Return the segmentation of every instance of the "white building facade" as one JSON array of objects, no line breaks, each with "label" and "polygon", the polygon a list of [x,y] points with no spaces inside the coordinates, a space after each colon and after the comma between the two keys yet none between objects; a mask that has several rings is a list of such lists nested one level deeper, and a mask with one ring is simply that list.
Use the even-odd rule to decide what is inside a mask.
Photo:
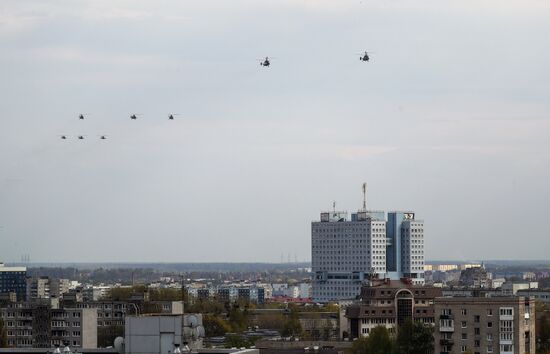
[{"label": "white building facade", "polygon": [[340,211],[322,212],[319,221],[312,222],[312,300],[319,302],[337,301],[356,298],[360,293],[362,282],[370,276],[393,279],[410,278],[413,284],[424,285],[424,230],[423,221],[415,219],[415,212],[409,211],[388,213],[388,221],[384,211],[362,211],[352,214],[349,220],[347,212]]}]

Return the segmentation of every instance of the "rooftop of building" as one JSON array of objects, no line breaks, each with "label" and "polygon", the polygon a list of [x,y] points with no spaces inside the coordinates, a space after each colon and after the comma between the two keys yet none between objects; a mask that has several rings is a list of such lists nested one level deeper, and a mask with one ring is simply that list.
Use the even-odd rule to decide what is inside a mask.
[{"label": "rooftop of building", "polygon": [[501,303],[505,304],[516,303],[520,303],[528,301],[534,301],[534,298],[525,297],[519,296],[509,296],[487,297],[459,297],[444,296],[435,298],[435,304],[439,303],[456,304],[490,304]]},{"label": "rooftop of building", "polygon": [[384,278],[382,279],[374,279],[370,280],[368,284],[363,285],[364,288],[404,288],[434,288],[430,286],[418,285],[413,284],[412,280],[408,278],[401,278],[397,280],[393,280],[389,278]]},{"label": "rooftop of building", "polygon": [[[0,348],[0,354],[8,353],[21,354],[39,354],[52,353],[56,348]],[[106,348],[92,349],[78,348],[78,354],[120,354],[113,348]],[[64,348],[60,348],[61,350]]]},{"label": "rooftop of building", "polygon": [[24,267],[13,267],[5,266],[5,264],[4,263],[0,263],[0,272],[26,272],[28,268]]},{"label": "rooftop of building", "polygon": [[[221,348],[203,348],[205,349],[192,350],[191,353],[203,354],[249,354],[258,353],[257,349]],[[0,348],[0,354],[7,354],[11,353],[18,354],[38,354],[53,353],[55,348]],[[102,348],[92,349],[78,348],[78,354],[120,354],[113,348]]]}]

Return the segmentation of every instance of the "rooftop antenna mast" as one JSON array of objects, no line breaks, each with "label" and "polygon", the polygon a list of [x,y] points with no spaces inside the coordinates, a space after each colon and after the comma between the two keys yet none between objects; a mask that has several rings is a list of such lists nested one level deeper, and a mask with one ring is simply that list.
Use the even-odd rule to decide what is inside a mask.
[{"label": "rooftop antenna mast", "polygon": [[364,182],[362,186],[363,196],[363,211],[366,211],[366,198],[367,184],[365,183]]},{"label": "rooftop antenna mast", "polygon": [[333,211],[335,214],[336,208],[336,201],[333,201]]}]

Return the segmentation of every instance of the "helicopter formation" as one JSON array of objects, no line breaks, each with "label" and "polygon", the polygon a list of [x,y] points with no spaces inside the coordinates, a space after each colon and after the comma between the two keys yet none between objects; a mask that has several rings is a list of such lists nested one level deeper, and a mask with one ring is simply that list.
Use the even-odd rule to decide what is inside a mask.
[{"label": "helicopter formation", "polygon": [[[65,134],[61,134],[63,135],[59,135],[60,139],[63,140],[68,140],[70,136]],[[101,140],[107,140],[108,136],[109,135],[103,134],[97,136]],[[128,117],[132,120],[137,120],[139,115],[140,114],[133,114]],[[81,140],[85,140],[87,136],[88,135],[78,135],[77,134],[76,139]],[[82,113],[78,115],[78,119],[81,120],[85,120],[86,116],[86,115]],[[178,114],[169,114],[168,116],[168,120],[175,120],[175,116]]]},{"label": "helicopter formation", "polygon": [[[260,66],[265,67],[270,67],[272,58],[267,56],[263,59],[259,59]],[[369,62],[370,60],[369,52],[365,51],[364,53],[360,54],[359,60],[363,62]],[[134,113],[129,116],[130,120],[137,120],[140,115]],[[78,120],[85,120],[86,114],[82,113],[78,115]],[[178,114],[168,114],[168,120],[175,120],[175,116]],[[79,140],[84,140],[87,135],[79,135],[75,137]],[[60,137],[63,141],[69,139],[69,135],[60,135]],[[99,135],[99,140],[106,140],[108,136],[106,135]]]},{"label": "helicopter formation", "polygon": [[[259,59],[260,66],[267,67],[269,67],[271,64],[271,59],[270,58],[266,56],[265,59]],[[363,52],[365,53],[360,54],[359,60],[365,62],[369,62],[370,60],[369,52],[367,51]]]}]

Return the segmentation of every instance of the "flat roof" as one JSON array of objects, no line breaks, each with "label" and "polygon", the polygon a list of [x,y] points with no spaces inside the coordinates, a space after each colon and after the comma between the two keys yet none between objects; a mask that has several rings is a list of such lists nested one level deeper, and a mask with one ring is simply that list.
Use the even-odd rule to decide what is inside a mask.
[{"label": "flat roof", "polygon": [[482,297],[460,297],[444,296],[442,297],[436,297],[434,302],[447,303],[472,303],[476,304],[499,303],[520,303],[530,299],[534,300],[534,298],[517,296],[510,296]]},{"label": "flat roof", "polygon": [[0,266],[0,272],[26,272],[27,270],[27,268],[25,267],[10,267]]}]

